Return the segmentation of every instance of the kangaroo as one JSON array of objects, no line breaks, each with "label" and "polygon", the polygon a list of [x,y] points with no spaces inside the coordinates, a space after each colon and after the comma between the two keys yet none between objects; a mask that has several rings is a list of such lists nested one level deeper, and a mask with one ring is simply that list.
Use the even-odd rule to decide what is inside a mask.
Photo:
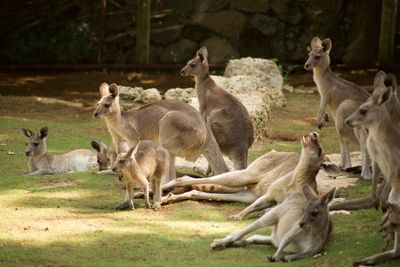
[{"label": "kangaroo", "polygon": [[[328,240],[332,231],[332,224],[327,206],[329,202],[333,199],[335,192],[335,188],[319,198],[313,189],[308,185],[304,185],[301,191],[295,193],[288,197],[280,204],[266,211],[264,215],[243,229],[234,232],[222,239],[215,239],[211,245],[211,249],[222,249],[226,247],[242,247],[251,244],[266,244],[273,245],[278,248],[275,254],[267,258],[269,262],[282,261],[292,261],[312,256],[322,251]],[[254,230],[269,226],[274,226],[271,236],[254,235],[244,239],[241,238]],[[288,252],[293,254],[283,256],[281,252]]]},{"label": "kangaroo", "polygon": [[196,190],[177,195],[171,193],[162,199],[163,204],[174,201],[190,199],[199,199],[223,201],[233,201],[247,203],[253,203],[237,215],[230,217],[233,219],[242,219],[248,214],[253,211],[273,206],[277,203],[281,203],[288,195],[300,190],[304,184],[311,185],[313,189],[317,191],[317,185],[315,179],[320,168],[325,170],[329,174],[336,177],[340,171],[336,165],[326,163],[324,154],[320,143],[318,134],[314,132],[302,138],[301,142],[302,148],[300,159],[297,153],[272,151],[259,158],[244,170],[237,170],[212,177],[195,179],[190,177],[184,177],[178,178],[163,185],[163,190],[168,190],[174,187],[204,184],[209,184],[229,187],[237,191],[226,193],[225,192],[215,193],[203,192]]},{"label": "kangaroo", "polygon": [[[386,116],[390,117],[391,125],[398,134],[400,133],[400,102],[398,96],[397,82],[395,76],[391,74],[387,74],[380,70],[376,75],[374,81],[374,90],[372,95],[368,101],[378,101],[384,94],[388,92],[388,88],[392,88],[393,93],[391,97],[385,101],[385,104],[380,106],[381,111],[380,112]],[[387,201],[390,190],[390,182],[384,180],[379,191],[377,186],[378,186],[379,177],[381,173],[377,162],[373,162],[372,166],[373,168],[372,192],[370,196],[341,202],[335,204],[330,207],[331,210],[352,210],[375,207],[376,209],[379,205],[384,210],[386,209]],[[374,137],[368,137],[367,142],[373,144]],[[374,146],[380,146],[381,140],[376,140]],[[358,125],[365,122],[363,122],[360,117],[355,125]],[[349,125],[353,125],[350,119],[346,121]]]},{"label": "kangaroo", "polygon": [[[377,80],[381,82],[379,89],[363,104],[350,116],[346,119],[346,123],[350,126],[354,127],[362,125],[369,129],[367,144],[368,149],[374,164],[374,168],[379,168],[385,178],[385,182],[389,184],[391,189],[388,198],[388,203],[394,205],[400,206],[400,179],[399,175],[400,169],[400,143],[397,141],[400,140],[400,135],[396,128],[397,121],[393,121],[389,111],[390,110],[386,105],[392,101],[391,98],[396,97],[393,86],[386,87],[382,83],[384,79],[380,79],[381,72],[375,78],[375,85],[378,84]],[[395,230],[395,244],[393,249],[374,255],[353,263],[354,266],[375,264],[384,261],[395,258],[400,257],[400,240],[399,231]],[[376,184],[376,178],[373,183]]]},{"label": "kangaroo", "polygon": [[112,139],[113,149],[118,153],[118,143],[123,140],[127,140],[130,145],[136,145],[139,140],[153,140],[168,150],[170,157],[169,179],[172,180],[176,178],[175,165],[175,155],[184,157],[190,160],[195,160],[200,154],[204,154],[210,164],[217,174],[229,171],[223,159],[222,154],[210,129],[203,120],[201,116],[194,108],[187,104],[182,102],[171,100],[164,100],[148,104],[136,109],[132,109],[125,111],[121,111],[119,100],[119,94],[117,85],[113,84],[101,83],[100,90],[101,98],[95,111],[93,116],[96,118],[103,117],[105,120]]},{"label": "kangaroo", "polygon": [[48,127],[42,127],[37,135],[30,130],[26,129],[21,129],[24,135],[29,138],[25,152],[26,156],[29,157],[28,164],[29,172],[24,174],[24,176],[46,175],[71,172],[84,171],[92,170],[97,167],[96,156],[90,149],[80,149],[71,151],[61,155],[51,155],[47,153],[47,148],[45,140],[48,134]]},{"label": "kangaroo", "polygon": [[248,150],[254,142],[254,128],[249,114],[243,104],[232,95],[217,85],[209,75],[209,68],[207,59],[208,55],[207,48],[203,47],[197,51],[196,55],[193,59],[189,60],[185,67],[180,72],[182,76],[194,76],[195,80],[195,88],[199,102],[199,109],[200,113],[211,129],[222,152],[228,156],[233,162],[236,170],[245,169],[247,165]]},{"label": "kangaroo", "polygon": [[110,149],[102,140],[96,141],[94,139],[91,143],[92,148],[96,150],[97,161],[99,165],[99,170],[100,172],[108,170],[109,161],[110,162],[114,162],[115,160],[115,151],[113,151],[112,146]]},{"label": "kangaroo", "polygon": [[325,111],[327,106],[331,117],[334,119],[337,133],[339,137],[341,160],[340,165],[341,169],[345,170],[351,168],[351,162],[349,153],[346,145],[353,140],[358,140],[362,155],[362,170],[361,175],[364,179],[368,180],[372,179],[372,174],[370,168],[370,160],[366,146],[367,131],[362,127],[357,127],[352,129],[344,123],[345,119],[351,114],[363,103],[368,99],[369,94],[361,88],[354,84],[337,76],[330,68],[330,58],[329,54],[332,47],[332,43],[330,39],[325,39],[321,41],[318,37],[314,37],[311,42],[311,51],[307,60],[304,66],[305,70],[313,70],[313,78],[321,98],[317,118],[317,126],[321,129],[323,125],[322,121],[325,116]]},{"label": "kangaroo", "polygon": [[153,141],[145,140],[139,142],[136,146],[129,149],[128,143],[124,142],[116,159],[113,164],[112,169],[115,172],[122,172],[126,190],[125,201],[116,207],[117,210],[134,209],[133,200],[133,190],[134,184],[139,183],[143,188],[146,208],[150,208],[149,193],[149,181],[152,180],[153,204],[153,209],[158,211],[161,207],[161,181],[168,176],[169,168],[169,154],[167,150]]},{"label": "kangaroo", "polygon": [[400,231],[400,209],[397,205],[388,203],[388,208],[386,213],[382,218],[379,231],[382,232],[386,232],[386,237],[384,241],[384,245],[383,250],[384,251],[388,248],[389,242],[389,241],[394,239],[394,234],[396,231]]}]

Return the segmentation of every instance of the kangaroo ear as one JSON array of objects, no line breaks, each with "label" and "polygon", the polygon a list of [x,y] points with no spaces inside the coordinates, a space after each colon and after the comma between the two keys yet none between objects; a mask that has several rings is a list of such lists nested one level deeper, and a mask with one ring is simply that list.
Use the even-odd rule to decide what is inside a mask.
[{"label": "kangaroo ear", "polygon": [[386,88],[386,90],[383,90],[378,96],[377,103],[375,104],[378,104],[380,106],[385,103],[390,99],[393,89],[393,87],[388,87],[390,88]]},{"label": "kangaroo ear", "polygon": [[312,49],[317,48],[321,48],[322,46],[322,42],[319,37],[315,36],[311,41],[311,47]]},{"label": "kangaroo ear", "polygon": [[322,45],[323,51],[327,53],[328,55],[330,52],[332,47],[332,43],[331,39],[327,38],[322,41]]},{"label": "kangaroo ear", "polygon": [[336,165],[332,163],[328,162],[323,162],[320,167],[327,175],[331,177],[335,177],[339,176],[340,172],[341,172],[340,168]]},{"label": "kangaroo ear", "polygon": [[106,143],[101,140],[99,140],[98,143],[99,143],[101,148],[106,149],[108,148]]},{"label": "kangaroo ear", "polygon": [[378,71],[375,76],[374,81],[374,88],[375,88],[382,85],[384,83],[386,76],[387,76],[385,72],[381,71]]},{"label": "kangaroo ear", "polygon": [[204,46],[202,47],[198,50],[196,54],[200,58],[201,62],[206,63],[207,65],[208,52],[206,47]]},{"label": "kangaroo ear", "polygon": [[321,204],[322,202],[325,206],[327,205],[332,201],[334,197],[336,192],[336,188],[333,188],[333,189],[321,197]]},{"label": "kangaroo ear", "polygon": [[39,135],[41,139],[45,139],[43,138],[47,137],[48,133],[48,127],[44,127],[40,129],[40,131]]},{"label": "kangaroo ear", "polygon": [[104,82],[100,85],[99,90],[102,97],[103,97],[109,94],[109,85],[105,82]]},{"label": "kangaroo ear", "polygon": [[30,138],[35,134],[30,130],[28,129],[22,129],[23,134],[27,137]]},{"label": "kangaroo ear", "polygon": [[99,142],[93,140],[92,142],[91,140],[91,145],[93,149],[94,149],[98,152],[101,152],[101,146]]},{"label": "kangaroo ear", "polygon": [[127,141],[125,140],[121,141],[120,140],[119,147],[119,153],[126,153],[129,149],[129,145]]},{"label": "kangaroo ear", "polygon": [[307,185],[304,185],[302,190],[304,195],[307,200],[311,200],[319,198],[318,197],[312,187],[306,184]]},{"label": "kangaroo ear", "polygon": [[114,99],[117,95],[118,97],[118,88],[117,84],[114,83],[109,86],[109,91],[110,93],[113,97]]},{"label": "kangaroo ear", "polygon": [[397,87],[397,81],[395,75],[390,73],[390,74],[387,75],[385,79],[384,83],[386,87],[390,87],[391,86],[395,91]]},{"label": "kangaroo ear", "polygon": [[132,154],[136,154],[137,149],[138,145],[134,146],[132,146],[128,151],[125,156],[127,158],[131,158]]}]

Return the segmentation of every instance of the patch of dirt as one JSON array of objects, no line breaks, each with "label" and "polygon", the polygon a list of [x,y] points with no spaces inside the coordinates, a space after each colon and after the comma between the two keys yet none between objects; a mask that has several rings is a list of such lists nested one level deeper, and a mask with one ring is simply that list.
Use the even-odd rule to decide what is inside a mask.
[{"label": "patch of dirt", "polygon": [[39,181],[40,184],[47,185],[62,187],[71,186],[77,186],[76,182],[66,179],[63,180],[51,178],[44,178]]}]

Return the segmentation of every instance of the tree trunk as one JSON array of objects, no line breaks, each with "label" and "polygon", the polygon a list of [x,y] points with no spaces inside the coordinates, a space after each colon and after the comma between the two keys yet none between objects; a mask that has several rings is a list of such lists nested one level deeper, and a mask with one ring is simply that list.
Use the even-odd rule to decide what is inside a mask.
[{"label": "tree trunk", "polygon": [[137,10],[136,25],[136,62],[140,64],[145,64],[149,63],[150,45],[150,26],[151,4],[151,0],[138,0]]},{"label": "tree trunk", "polygon": [[380,25],[379,45],[378,60],[378,64],[388,64],[394,62],[395,38],[396,26],[397,4],[397,0],[382,0],[381,22]]},{"label": "tree trunk", "polygon": [[104,33],[106,10],[106,0],[100,0],[101,4],[100,18],[99,25],[99,37],[98,46],[97,61],[98,63],[102,63],[102,55],[104,43]]}]

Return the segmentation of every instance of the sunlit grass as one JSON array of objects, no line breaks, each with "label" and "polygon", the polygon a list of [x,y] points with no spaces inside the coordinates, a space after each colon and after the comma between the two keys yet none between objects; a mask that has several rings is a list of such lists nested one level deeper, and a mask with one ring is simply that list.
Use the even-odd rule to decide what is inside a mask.
[{"label": "sunlit grass", "polygon": [[[353,260],[381,251],[382,236],[377,230],[381,213],[375,210],[357,211],[348,216],[334,215],[334,233],[322,256],[290,263],[266,263],[266,256],[275,253],[275,248],[267,246],[250,246],[246,248],[227,249],[222,251],[211,251],[209,246],[213,239],[222,237],[233,231],[250,223],[255,217],[242,222],[231,221],[226,218],[242,209],[246,205],[234,203],[218,203],[187,201],[164,206],[159,212],[144,209],[143,199],[134,200],[136,210],[121,212],[113,208],[123,200],[124,193],[116,175],[99,175],[89,172],[37,177],[24,177],[20,175],[27,171],[27,159],[24,154],[26,140],[19,129],[28,128],[35,131],[44,126],[50,127],[47,143],[51,153],[61,153],[78,148],[89,148],[91,139],[101,139],[110,142],[104,121],[91,119],[91,111],[64,110],[60,109],[52,110],[41,104],[34,112],[10,114],[0,116],[0,141],[6,145],[0,145],[0,266],[265,266],[349,266]],[[314,118],[318,105],[318,95],[289,94],[287,108],[275,113],[269,124],[269,139],[262,141],[262,145],[250,153],[250,161],[272,149],[283,151],[300,151],[299,140],[301,136],[316,129]],[[331,123],[320,131],[323,146],[329,153],[338,151],[338,145],[335,131]],[[362,182],[359,186],[339,191],[338,196],[352,198],[369,192],[369,184]],[[15,101],[19,105],[30,104],[27,98],[2,97],[0,103]],[[269,233],[269,229],[261,229],[259,233]],[[396,266],[392,262],[382,266]],[[13,151],[15,155],[8,155],[7,151]],[[182,173],[190,169],[181,169]]]}]

